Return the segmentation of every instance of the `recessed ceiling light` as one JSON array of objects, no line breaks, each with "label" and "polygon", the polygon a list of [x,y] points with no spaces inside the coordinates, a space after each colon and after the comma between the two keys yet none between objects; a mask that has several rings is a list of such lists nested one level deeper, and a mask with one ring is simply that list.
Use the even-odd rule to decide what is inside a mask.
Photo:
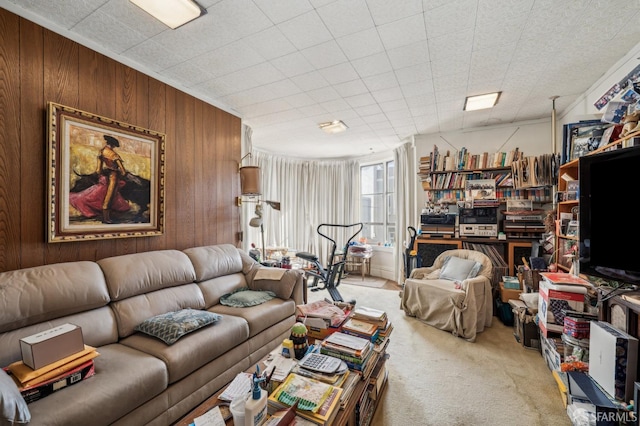
[{"label": "recessed ceiling light", "polygon": [[175,29],[201,16],[205,11],[197,3],[192,0],[129,0],[142,9],[171,28]]},{"label": "recessed ceiling light", "polygon": [[466,111],[470,111],[490,108],[496,105],[501,92],[495,92],[479,95],[466,97],[465,104],[463,110]]},{"label": "recessed ceiling light", "polygon": [[335,120],[331,122],[320,123],[319,125],[320,129],[324,130],[327,133],[332,134],[339,133],[345,131],[348,127],[345,123],[340,120]]}]

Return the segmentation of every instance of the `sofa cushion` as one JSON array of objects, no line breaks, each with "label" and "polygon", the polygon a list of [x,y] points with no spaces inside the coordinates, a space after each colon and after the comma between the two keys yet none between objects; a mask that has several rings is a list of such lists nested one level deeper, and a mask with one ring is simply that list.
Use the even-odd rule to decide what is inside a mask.
[{"label": "sofa cushion", "polygon": [[0,273],[0,288],[2,292],[0,299],[0,332],[4,332],[103,306],[109,304],[109,296],[102,271],[96,263],[87,261],[72,262],[53,264]]},{"label": "sofa cushion", "polygon": [[155,316],[144,321],[134,329],[159,339],[170,345],[174,343],[183,336],[208,325],[213,324],[220,320],[221,316],[211,312],[201,310],[189,309],[184,309],[179,311],[171,312]]},{"label": "sofa cushion", "polygon": [[111,300],[115,301],[161,289],[194,282],[195,274],[191,261],[183,252],[176,250],[159,250],[157,251],[143,252],[106,258],[97,261],[104,273]]},{"label": "sofa cushion", "polygon": [[[161,394],[168,387],[168,375],[166,366],[163,361],[145,353],[120,344],[111,344],[98,348],[101,355],[94,359],[95,375],[28,405],[33,419],[30,425],[109,425]],[[167,410],[172,406],[171,402],[163,397],[160,409]],[[160,345],[167,346],[154,338]]]},{"label": "sofa cushion", "polygon": [[7,374],[0,369],[0,426],[7,426],[27,424],[31,421],[31,415],[27,405],[13,379]]},{"label": "sofa cushion", "polygon": [[255,306],[268,301],[276,297],[275,293],[271,291],[252,290],[248,288],[241,288],[221,297],[220,302],[222,305],[241,308]]},{"label": "sofa cushion", "polygon": [[188,256],[194,267],[197,283],[206,280],[243,271],[243,263],[240,255],[240,251],[234,246],[230,244],[218,244],[220,245],[205,246],[186,249],[183,252]]},{"label": "sofa cushion", "polygon": [[[120,343],[151,355],[165,363],[169,377],[169,384],[180,380],[205,365],[211,362],[231,349],[245,343],[249,336],[249,327],[245,319],[228,315],[222,315],[220,321],[212,327],[205,327],[188,334],[172,345],[168,345],[160,340],[142,333],[136,333],[120,341]],[[246,356],[250,355],[246,347]]]},{"label": "sofa cushion", "polygon": [[478,273],[482,265],[474,260],[461,258],[453,256],[449,256],[443,265],[440,272],[440,279],[444,279],[454,281],[463,281],[470,278],[474,278]]},{"label": "sofa cushion", "polygon": [[236,316],[244,318],[248,324],[249,332],[249,336],[252,337],[280,322],[288,318],[294,318],[296,310],[296,305],[294,301],[290,299],[285,301],[278,298],[273,299],[259,305],[240,308],[227,306],[220,304],[214,306],[208,310],[222,315],[226,318],[228,316]]},{"label": "sofa cushion", "polygon": [[263,290],[272,292],[281,299],[285,300],[290,298],[299,276],[304,273],[300,270],[265,267],[259,267],[252,270],[248,276],[248,280],[249,288],[253,290]]}]

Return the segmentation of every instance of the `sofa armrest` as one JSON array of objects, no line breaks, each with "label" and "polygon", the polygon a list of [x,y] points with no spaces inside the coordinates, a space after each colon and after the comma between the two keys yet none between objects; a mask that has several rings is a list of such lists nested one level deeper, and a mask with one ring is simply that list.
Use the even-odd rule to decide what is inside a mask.
[{"label": "sofa armrest", "polygon": [[413,269],[410,274],[409,278],[416,279],[423,279],[424,277],[437,269],[432,266],[428,267],[422,267]]}]

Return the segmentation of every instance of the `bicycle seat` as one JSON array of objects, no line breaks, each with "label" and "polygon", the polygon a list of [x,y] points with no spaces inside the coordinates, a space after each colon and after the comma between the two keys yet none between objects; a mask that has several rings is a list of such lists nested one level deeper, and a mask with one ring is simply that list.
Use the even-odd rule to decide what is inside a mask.
[{"label": "bicycle seat", "polygon": [[297,252],[295,256],[311,262],[315,262],[318,261],[318,257],[315,255],[311,253],[305,252]]}]

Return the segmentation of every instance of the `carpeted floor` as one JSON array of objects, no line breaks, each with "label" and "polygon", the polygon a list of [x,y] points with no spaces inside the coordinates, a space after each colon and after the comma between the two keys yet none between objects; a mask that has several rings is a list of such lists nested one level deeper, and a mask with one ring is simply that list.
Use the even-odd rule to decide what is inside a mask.
[{"label": "carpeted floor", "polygon": [[[384,285],[393,290],[341,284],[338,289],[345,300],[355,299],[358,304],[385,310],[394,326],[388,351],[390,357],[387,362],[389,380],[372,422],[372,426],[455,425],[461,426],[474,425],[571,425],[552,375],[538,351],[523,348],[513,337],[513,328],[505,326],[495,317],[492,326],[479,335],[475,343],[471,343],[409,317],[401,310],[397,284],[390,281]],[[309,302],[328,297],[327,291],[309,292]]]},{"label": "carpeted floor", "polygon": [[378,288],[382,288],[386,285],[388,280],[384,279],[385,278],[369,277],[365,276],[364,278],[357,274],[351,274],[341,279],[341,284],[353,285],[367,287]]}]

